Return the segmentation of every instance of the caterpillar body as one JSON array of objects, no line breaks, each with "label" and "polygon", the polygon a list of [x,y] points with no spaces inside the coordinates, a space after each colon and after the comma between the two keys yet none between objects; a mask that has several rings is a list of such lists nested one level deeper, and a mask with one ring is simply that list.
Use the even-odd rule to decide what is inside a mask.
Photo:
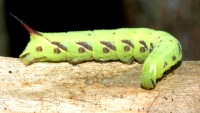
[{"label": "caterpillar body", "polygon": [[26,65],[30,65],[31,63],[47,61],[67,61],[70,63],[75,64],[86,61],[94,60],[98,61],[102,61],[119,60],[125,63],[131,63],[134,59],[140,62],[144,62],[142,69],[141,82],[141,86],[146,89],[150,89],[155,88],[156,84],[156,79],[161,78],[166,70],[168,70],[182,59],[182,48],[180,42],[174,37],[168,33],[163,31],[159,31],[151,29],[145,28],[123,28],[108,30],[100,30],[74,31],[55,33],[47,33],[36,31],[31,28],[14,15],[10,14],[15,18],[26,28],[30,35],[30,41],[27,45],[24,51],[19,56],[21,61]]}]

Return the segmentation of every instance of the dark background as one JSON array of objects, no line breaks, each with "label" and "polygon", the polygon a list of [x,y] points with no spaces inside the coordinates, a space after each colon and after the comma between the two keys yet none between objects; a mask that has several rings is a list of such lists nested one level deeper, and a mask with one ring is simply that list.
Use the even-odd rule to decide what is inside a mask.
[{"label": "dark background", "polygon": [[26,1],[8,0],[4,0],[5,15],[6,25],[6,29],[8,32],[8,36],[9,40],[8,47],[9,54],[2,54],[1,56],[19,57],[19,55],[24,49],[29,40],[29,35],[26,31],[14,18],[9,15],[10,12],[17,16],[30,26],[36,30],[44,32],[62,32],[82,30],[105,29],[113,29],[123,27],[144,27],[151,28],[168,32],[177,38],[181,42],[183,49],[183,60],[200,60],[200,50],[199,52],[200,44],[200,0],[92,0],[69,0],[63,1],[59,0],[55,1],[27,0]]},{"label": "dark background", "polygon": [[39,0],[33,0],[35,1],[29,0],[24,1],[12,0],[6,0],[6,16],[7,24],[10,38],[10,56],[14,57],[18,57],[19,55],[24,49],[29,40],[29,34],[25,30],[13,17],[8,14],[11,13],[17,16],[34,29],[39,31],[48,32],[60,32],[73,31],[82,30],[103,29],[109,29],[122,27],[122,8],[121,4],[122,4],[120,0],[96,0],[90,1],[84,0],[80,1],[74,0],[69,0],[63,1],[65,0],[50,1],[46,2]]}]

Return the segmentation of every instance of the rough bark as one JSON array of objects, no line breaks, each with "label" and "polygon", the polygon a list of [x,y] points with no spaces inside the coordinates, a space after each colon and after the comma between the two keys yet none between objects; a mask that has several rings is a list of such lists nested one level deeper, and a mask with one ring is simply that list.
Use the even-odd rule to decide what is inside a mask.
[{"label": "rough bark", "polygon": [[175,69],[174,73],[169,73],[166,78],[159,81],[155,89],[151,90],[145,90],[140,87],[139,76],[140,78],[142,64],[136,63],[129,65],[118,62],[101,63],[95,62],[88,62],[79,64],[74,66],[66,62],[58,63],[36,63],[29,66],[26,66],[20,62],[18,58],[0,57],[0,112],[43,112],[96,112],[138,112],[142,113],[149,112],[169,112],[167,113],[174,112],[200,112],[200,61],[183,61],[179,67]]}]

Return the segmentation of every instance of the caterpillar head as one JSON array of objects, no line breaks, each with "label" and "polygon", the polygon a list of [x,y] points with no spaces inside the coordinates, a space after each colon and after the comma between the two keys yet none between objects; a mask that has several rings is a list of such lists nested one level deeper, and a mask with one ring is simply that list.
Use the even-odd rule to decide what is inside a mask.
[{"label": "caterpillar head", "polygon": [[156,62],[153,60],[149,59],[149,60],[147,59],[144,64],[142,71],[141,80],[141,86],[145,88],[146,89],[151,89],[155,88],[156,84],[156,76],[157,72],[156,74],[157,69]]}]

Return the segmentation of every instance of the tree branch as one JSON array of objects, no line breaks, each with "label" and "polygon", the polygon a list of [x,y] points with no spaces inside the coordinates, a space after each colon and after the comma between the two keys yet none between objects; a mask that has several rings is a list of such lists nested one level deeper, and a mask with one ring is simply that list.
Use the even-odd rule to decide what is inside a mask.
[{"label": "tree branch", "polygon": [[20,62],[18,58],[0,57],[0,111],[3,112],[52,112],[87,112],[113,112],[111,111],[120,112],[200,112],[200,62],[185,61],[176,69],[174,74],[170,73],[167,76],[165,80],[161,80],[153,90],[145,90],[140,87],[139,77],[141,73],[141,64],[136,63],[129,65],[118,62],[101,63],[91,62],[82,63],[74,66],[66,62],[58,63],[36,63],[29,66],[26,66]]}]

